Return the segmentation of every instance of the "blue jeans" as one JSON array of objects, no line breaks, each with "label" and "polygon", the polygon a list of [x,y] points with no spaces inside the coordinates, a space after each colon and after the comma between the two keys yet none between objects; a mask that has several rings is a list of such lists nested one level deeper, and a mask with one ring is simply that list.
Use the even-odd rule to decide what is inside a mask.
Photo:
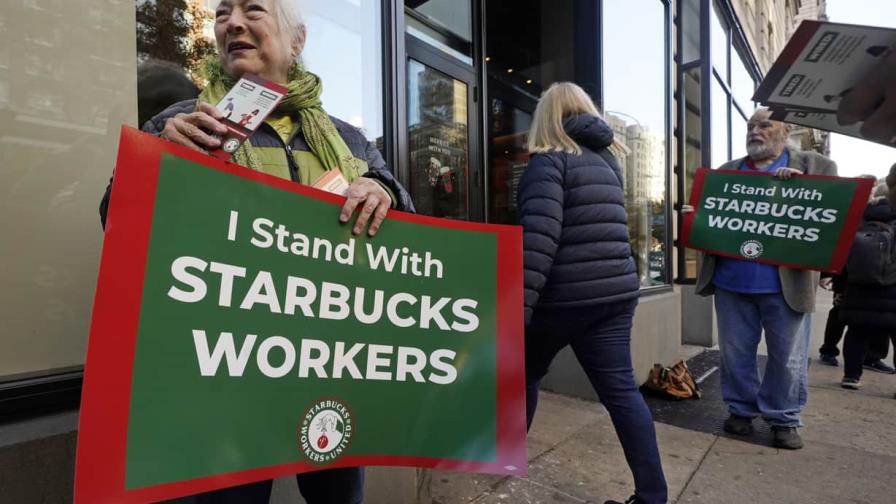
[{"label": "blue jeans", "polygon": [[[716,288],[715,301],[721,356],[721,376],[722,394],[731,414],[751,418],[761,415],[772,426],[801,426],[800,414],[808,396],[807,370],[810,322],[807,314],[794,311],[786,303],[782,294],[742,294]],[[760,379],[757,362],[757,348],[764,329],[768,351],[768,360],[764,375]]]},{"label": "blue jeans", "polygon": [[526,332],[526,364],[527,426],[531,425],[537,405],[539,382],[547,374],[550,363],[561,349],[570,345],[597,394],[609,413],[635,482],[635,494],[644,502],[650,504],[662,504],[667,502],[667,488],[658,450],[653,420],[635,381],[631,362],[630,345],[632,323],[637,300],[633,300],[574,309],[537,310]]}]

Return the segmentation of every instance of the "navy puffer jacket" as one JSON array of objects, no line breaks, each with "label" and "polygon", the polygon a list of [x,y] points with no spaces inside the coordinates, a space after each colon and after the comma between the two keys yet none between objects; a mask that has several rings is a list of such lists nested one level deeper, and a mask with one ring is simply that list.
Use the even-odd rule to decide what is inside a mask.
[{"label": "navy puffer jacket", "polygon": [[565,132],[583,148],[580,155],[558,152],[541,153],[533,155],[519,185],[518,201],[521,223],[524,229],[524,256],[525,316],[527,325],[536,307],[579,307],[632,299],[639,297],[639,282],[629,240],[621,170],[615,158],[607,149],[613,142],[613,130],[600,118],[588,115],[569,117],[564,123]]}]

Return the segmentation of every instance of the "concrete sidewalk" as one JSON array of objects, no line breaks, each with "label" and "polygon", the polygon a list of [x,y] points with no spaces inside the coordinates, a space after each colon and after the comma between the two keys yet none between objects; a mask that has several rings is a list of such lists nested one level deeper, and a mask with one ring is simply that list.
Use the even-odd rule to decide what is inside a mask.
[{"label": "concrete sidewalk", "polygon": [[[896,376],[865,371],[861,391],[848,391],[839,387],[843,369],[821,365],[815,360],[831,297],[821,293],[819,311],[814,319],[809,401],[803,416],[807,427],[801,431],[806,447],[797,451],[779,450],[723,436],[656,423],[658,438],[670,491],[670,502],[702,504],[731,503],[807,504],[896,503]],[[548,393],[543,393],[528,442],[530,463],[528,478],[436,472],[432,475],[432,503],[445,504],[469,503],[602,503],[607,499],[625,500],[633,491],[632,478],[606,411],[600,404]],[[724,407],[708,403],[706,407]]]}]

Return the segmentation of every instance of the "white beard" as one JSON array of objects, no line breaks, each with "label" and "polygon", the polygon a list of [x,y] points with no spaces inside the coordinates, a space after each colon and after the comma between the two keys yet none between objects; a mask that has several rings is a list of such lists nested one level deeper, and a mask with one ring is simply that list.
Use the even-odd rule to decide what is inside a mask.
[{"label": "white beard", "polygon": [[753,142],[747,144],[747,152],[750,158],[754,160],[759,160],[771,157],[775,150],[773,145],[768,143],[751,143]]}]

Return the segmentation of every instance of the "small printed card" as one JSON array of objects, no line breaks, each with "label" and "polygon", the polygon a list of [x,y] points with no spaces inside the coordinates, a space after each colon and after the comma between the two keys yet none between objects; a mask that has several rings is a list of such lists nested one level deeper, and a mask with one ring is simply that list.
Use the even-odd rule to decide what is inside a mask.
[{"label": "small printed card", "polygon": [[337,169],[330,169],[312,183],[312,187],[319,189],[342,196],[344,196],[349,188],[349,184],[341,172]]},{"label": "small printed card", "polygon": [[278,105],[288,91],[286,87],[272,82],[251,74],[245,74],[216,106],[219,111],[224,117],[223,121],[229,131],[221,137],[221,147],[208,153],[215,157],[227,161],[240,146],[261,124],[266,118]]}]

